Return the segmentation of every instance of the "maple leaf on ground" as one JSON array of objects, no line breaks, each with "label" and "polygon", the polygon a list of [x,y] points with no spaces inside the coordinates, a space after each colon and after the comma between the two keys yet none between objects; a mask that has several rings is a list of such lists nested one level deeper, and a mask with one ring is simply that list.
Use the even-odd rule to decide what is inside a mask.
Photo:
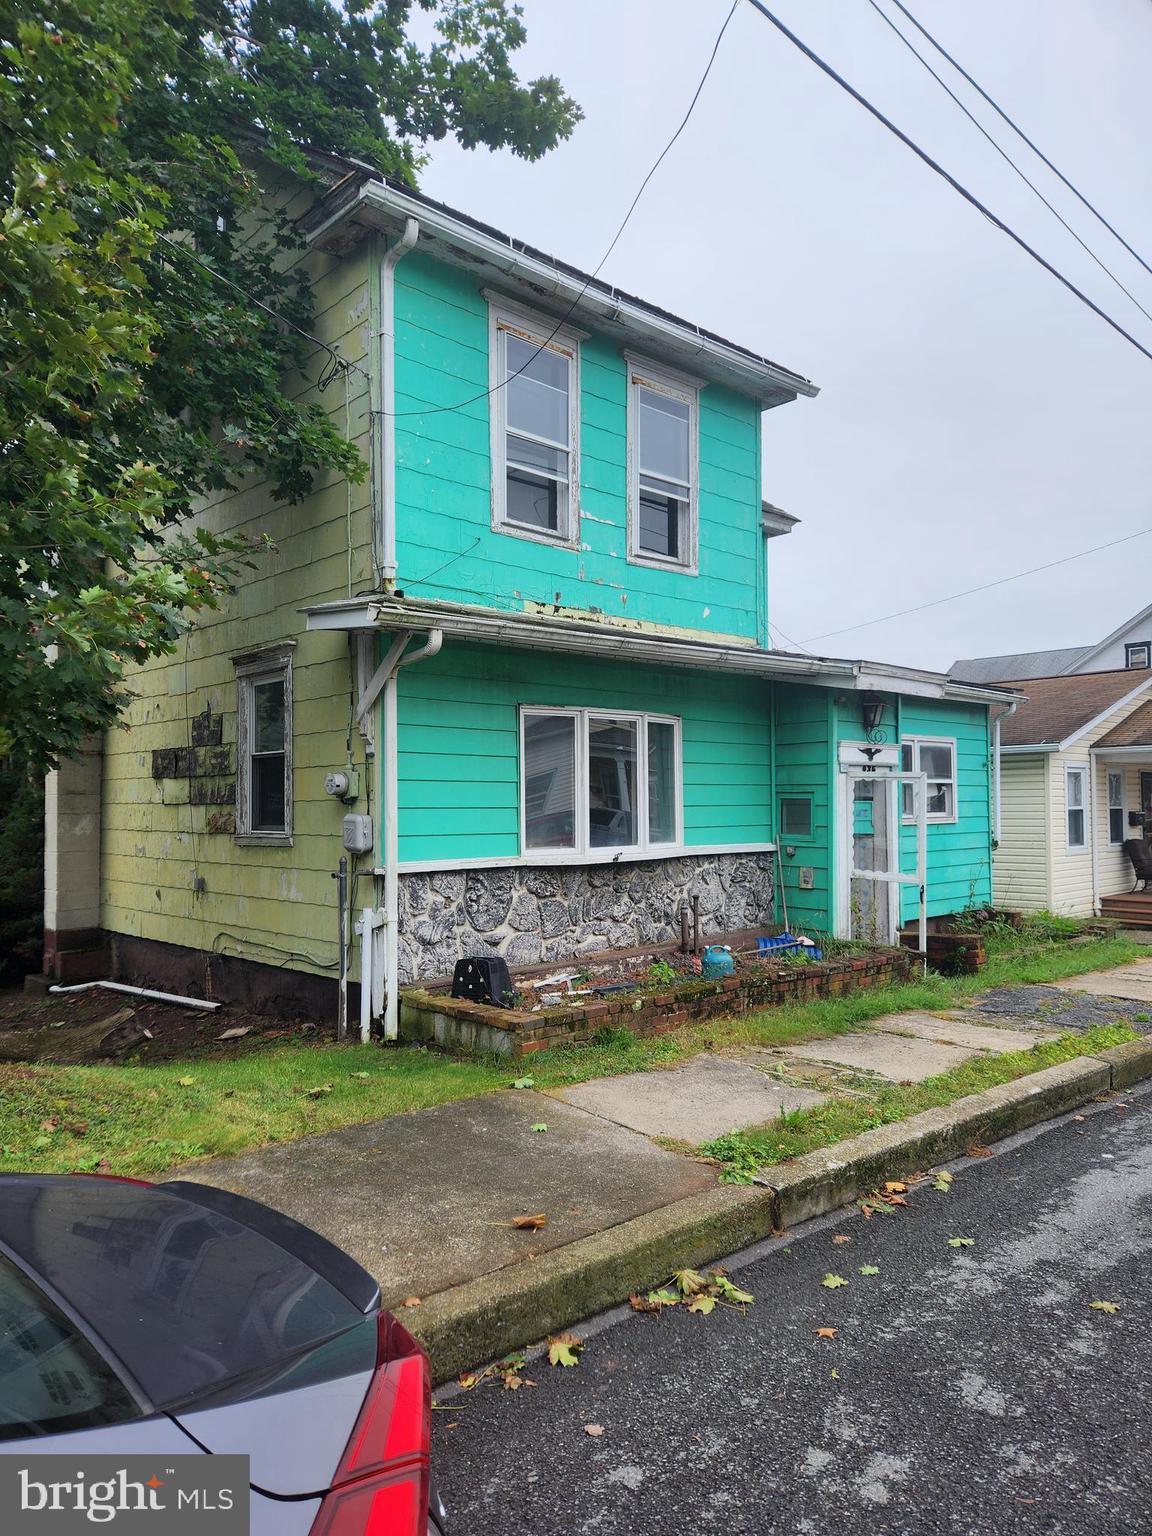
[{"label": "maple leaf on ground", "polygon": [[632,1310],[644,1313],[660,1313],[662,1303],[655,1299],[655,1292],[645,1296],[638,1293],[630,1293],[629,1300]]},{"label": "maple leaf on ground", "polygon": [[680,1292],[686,1296],[694,1295],[706,1290],[708,1282],[700,1272],[690,1268],[685,1268],[674,1273],[673,1280]]},{"label": "maple leaf on ground", "polygon": [[950,1192],[953,1181],[953,1175],[946,1170],[941,1170],[933,1177],[933,1187],[940,1192]]},{"label": "maple leaf on ground", "polygon": [[1093,1300],[1088,1304],[1091,1309],[1100,1311],[1110,1315],[1114,1315],[1118,1313],[1120,1309],[1118,1304],[1113,1302],[1100,1300]]},{"label": "maple leaf on ground", "polygon": [[848,1282],[845,1278],[831,1272],[826,1274],[820,1282],[823,1287],[832,1289],[846,1286]]},{"label": "maple leaf on ground", "polygon": [[901,1181],[886,1181],[884,1185],[884,1191],[886,1195],[901,1194],[907,1191],[907,1184]]},{"label": "maple leaf on ground", "polygon": [[572,1367],[578,1365],[578,1357],[584,1342],[578,1335],[568,1332],[548,1337],[547,1344],[548,1363],[553,1366]]},{"label": "maple leaf on ground", "polygon": [[966,1150],[966,1156],[973,1158],[983,1158],[992,1156],[992,1149],[984,1145],[974,1141]]},{"label": "maple leaf on ground", "polygon": [[547,1132],[548,1128],[546,1123],[541,1122],[532,1125],[530,1129],[535,1133],[542,1133]]},{"label": "maple leaf on ground", "polygon": [[957,1249],[964,1247],[973,1246],[975,1242],[974,1238],[962,1236],[957,1236],[947,1239],[948,1246]]},{"label": "maple leaf on ground", "polygon": [[879,1267],[871,1264],[860,1265],[858,1272],[864,1276],[874,1276],[880,1272]]},{"label": "maple leaf on ground", "polygon": [[707,1315],[713,1311],[717,1303],[716,1298],[711,1295],[699,1293],[692,1296],[687,1303],[687,1308],[689,1312]]},{"label": "maple leaf on ground", "polygon": [[835,1244],[849,1244],[852,1240],[850,1236],[843,1234],[837,1234],[832,1237],[831,1241]]},{"label": "maple leaf on ground", "polygon": [[681,1296],[666,1286],[649,1292],[646,1299],[658,1308],[664,1306],[675,1306],[680,1304]]},{"label": "maple leaf on ground", "polygon": [[516,1391],[525,1384],[524,1378],[515,1372],[510,1370],[502,1373],[503,1387],[506,1390]]},{"label": "maple leaf on ground", "polygon": [[713,1271],[710,1277],[712,1290],[723,1300],[733,1304],[744,1306],[753,1304],[755,1299],[753,1294],[738,1287],[721,1272]]},{"label": "maple leaf on ground", "polygon": [[543,1213],[517,1216],[513,1220],[512,1224],[515,1229],[536,1231],[542,1229],[547,1223],[547,1216]]},{"label": "maple leaf on ground", "polygon": [[530,1076],[524,1076],[513,1081],[512,1085],[513,1089],[531,1089],[534,1085],[534,1078]]},{"label": "maple leaf on ground", "polygon": [[828,1339],[835,1339],[837,1332],[837,1327],[817,1327],[814,1331],[817,1338]]}]

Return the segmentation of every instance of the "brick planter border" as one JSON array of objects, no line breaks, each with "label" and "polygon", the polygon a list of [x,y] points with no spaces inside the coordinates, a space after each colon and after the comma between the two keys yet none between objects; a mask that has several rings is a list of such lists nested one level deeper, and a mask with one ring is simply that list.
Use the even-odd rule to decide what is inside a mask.
[{"label": "brick planter border", "polygon": [[598,999],[581,1006],[561,1006],[535,1012],[498,1008],[417,989],[403,990],[400,1002],[400,1031],[405,1040],[519,1057],[563,1042],[587,1040],[600,1029],[625,1027],[640,1035],[664,1034],[687,1022],[774,1006],[812,1001],[904,981],[919,965],[919,957],[906,949],[882,949],[868,955],[813,963],[759,966],[720,980],[695,980],[658,992],[640,992]]}]

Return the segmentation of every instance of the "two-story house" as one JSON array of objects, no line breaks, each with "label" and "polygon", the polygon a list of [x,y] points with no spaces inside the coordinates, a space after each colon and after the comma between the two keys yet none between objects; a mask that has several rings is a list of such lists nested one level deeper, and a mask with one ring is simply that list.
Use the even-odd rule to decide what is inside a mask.
[{"label": "two-story house", "polygon": [[499,952],[514,966],[676,937],[683,905],[697,897],[707,935],[775,923],[891,942],[902,924],[990,900],[992,711],[1006,693],[914,669],[771,650],[767,627],[771,546],[796,520],[762,502],[762,414],[817,391],[804,377],[359,166],[324,158],[328,193],[300,195],[319,337],[348,364],[321,398],[371,465],[365,484],[325,483],[302,505],[275,504],[267,485],[249,482],[203,509],[206,524],[268,535],[275,544],[228,606],[198,621],[175,656],[142,667],[125,725],[49,785],[48,971],[63,975],[109,964],[117,977],[189,994],[333,1010],[342,953],[364,983],[365,1011],[394,1025],[401,986],[449,973],[462,956]]}]

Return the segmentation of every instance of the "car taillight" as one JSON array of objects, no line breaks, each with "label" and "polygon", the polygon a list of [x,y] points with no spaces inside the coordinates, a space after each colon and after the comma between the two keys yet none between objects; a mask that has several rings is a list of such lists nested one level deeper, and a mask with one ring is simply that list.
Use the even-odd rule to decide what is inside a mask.
[{"label": "car taillight", "polygon": [[380,1313],[377,1368],[335,1476],[310,1532],[310,1536],[424,1536],[427,1527],[431,1417],[431,1382],[427,1356],[405,1328],[387,1313]]}]

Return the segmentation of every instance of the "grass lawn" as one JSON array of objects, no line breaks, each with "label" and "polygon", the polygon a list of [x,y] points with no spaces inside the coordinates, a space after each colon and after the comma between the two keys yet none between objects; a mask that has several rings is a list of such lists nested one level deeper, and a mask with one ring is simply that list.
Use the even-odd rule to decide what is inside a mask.
[{"label": "grass lawn", "polygon": [[[537,1053],[523,1067],[481,1058],[458,1059],[416,1048],[270,1046],[247,1055],[143,1066],[39,1066],[0,1063],[0,1169],[43,1172],[84,1171],[155,1174],[197,1157],[219,1156],[507,1087],[522,1071],[544,1090],[601,1076],[674,1065],[703,1050],[753,1044],[770,1046],[835,1035],[885,1013],[910,1009],[934,1010],[956,1007],[990,986],[1045,982],[1130,961],[1148,950],[1121,940],[1102,940],[1014,956],[998,954],[978,977],[936,977],[837,999],[706,1022],[646,1040],[616,1030],[594,1043]],[[1051,1046],[1029,1054],[1008,1076],[1049,1064]],[[877,1112],[887,1119],[900,1118],[886,1094],[879,1096]],[[1085,1034],[1069,1054],[1090,1048]],[[911,1103],[904,1115],[938,1100]],[[853,1124],[839,1133],[847,1136],[865,1127]],[[915,1097],[922,1089],[891,1091]],[[961,1086],[950,1097],[975,1089]]]}]

